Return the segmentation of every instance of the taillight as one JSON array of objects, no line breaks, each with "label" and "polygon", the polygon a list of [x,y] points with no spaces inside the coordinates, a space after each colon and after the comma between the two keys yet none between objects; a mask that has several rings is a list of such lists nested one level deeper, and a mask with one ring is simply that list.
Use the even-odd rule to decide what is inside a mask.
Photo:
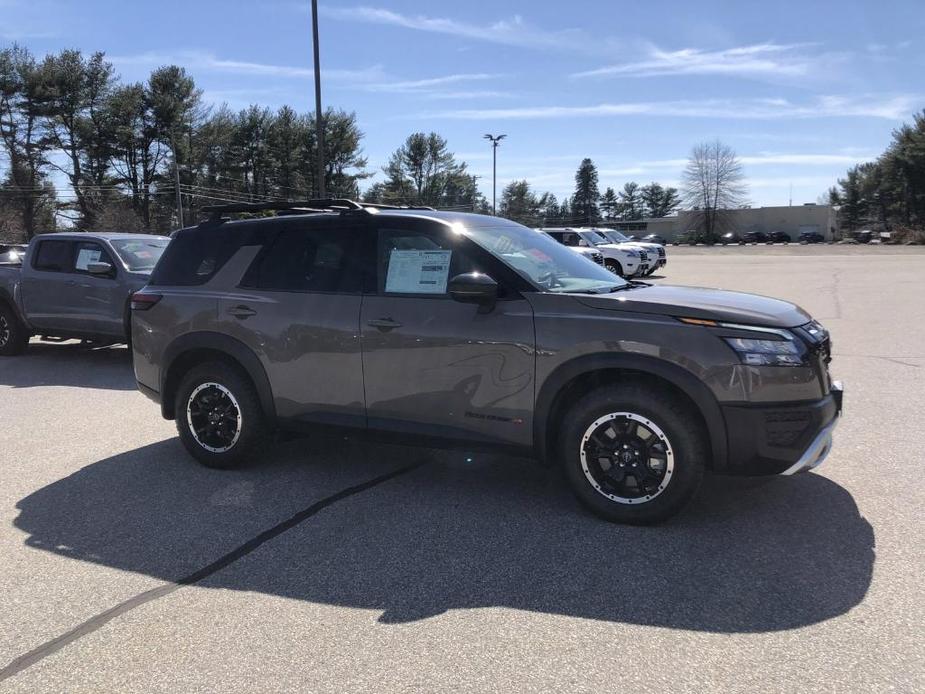
[{"label": "taillight", "polygon": [[154,293],[142,291],[132,293],[130,306],[133,311],[140,311],[147,310],[156,304],[162,297],[162,295]]}]

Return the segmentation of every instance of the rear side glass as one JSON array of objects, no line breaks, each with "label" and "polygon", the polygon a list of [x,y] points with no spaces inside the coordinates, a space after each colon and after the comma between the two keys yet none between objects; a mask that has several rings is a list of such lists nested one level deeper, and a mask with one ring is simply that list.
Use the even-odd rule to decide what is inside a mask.
[{"label": "rear side glass", "polygon": [[150,279],[149,285],[166,286],[190,286],[203,284],[211,279],[242,246],[258,243],[254,234],[246,229],[212,228],[183,230],[172,240],[158,262]]},{"label": "rear side glass", "polygon": [[72,256],[72,242],[60,240],[40,241],[33,267],[38,270],[58,272],[68,272],[71,270]]},{"label": "rear side glass", "polygon": [[361,293],[363,283],[363,271],[359,245],[360,235],[351,231],[319,227],[287,229],[278,234],[272,245],[258,258],[253,268],[248,271],[243,284],[261,289],[302,292]]}]

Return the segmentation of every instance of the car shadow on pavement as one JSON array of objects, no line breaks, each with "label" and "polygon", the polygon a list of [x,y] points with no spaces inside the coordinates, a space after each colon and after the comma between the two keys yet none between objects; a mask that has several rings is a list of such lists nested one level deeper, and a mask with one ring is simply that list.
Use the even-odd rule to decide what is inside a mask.
[{"label": "car shadow on pavement", "polygon": [[0,384],[17,388],[54,385],[115,390],[133,390],[137,388],[132,367],[132,357],[130,351],[123,345],[94,347],[72,341],[64,343],[49,343],[32,341],[23,355],[0,359]]},{"label": "car shadow on pavement", "polygon": [[199,582],[197,586],[259,592],[319,603],[372,610],[381,623],[405,623],[453,610],[496,606],[617,622],[713,632],[758,632],[796,628],[845,614],[863,599],[870,584],[875,556],[873,531],[846,489],[818,474],[768,479],[707,478],[698,499],[681,515],[661,526],[640,528],[608,524],[588,514],[573,499],[560,475],[527,460],[489,456],[475,458],[420,449],[295,441],[276,446],[261,466],[234,472],[211,471],[192,464],[175,440],[167,440],[94,463],[21,499],[15,526],[28,535],[26,545],[63,556],[175,582],[327,495],[422,458],[425,462],[413,471],[331,505],[244,558]]}]

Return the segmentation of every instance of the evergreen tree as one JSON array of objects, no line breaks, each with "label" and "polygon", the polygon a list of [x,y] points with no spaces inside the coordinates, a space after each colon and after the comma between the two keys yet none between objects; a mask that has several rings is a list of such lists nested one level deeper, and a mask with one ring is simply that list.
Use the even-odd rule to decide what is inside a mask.
[{"label": "evergreen tree", "polygon": [[681,203],[680,196],[676,188],[670,187],[663,187],[655,181],[640,188],[640,195],[644,215],[648,217],[657,218],[669,216],[675,212]]},{"label": "evergreen tree", "polygon": [[575,178],[575,191],[571,200],[571,215],[577,219],[577,223],[585,225],[594,225],[600,220],[600,211],[598,205],[600,194],[598,186],[598,172],[590,158],[584,158],[576,173]]},{"label": "evergreen tree", "polygon": [[619,202],[616,193],[612,187],[607,187],[600,200],[600,208],[604,220],[608,221],[612,221],[619,218]]},{"label": "evergreen tree", "polygon": [[619,194],[620,210],[620,215],[621,219],[628,221],[641,219],[643,215],[643,207],[638,184],[634,182],[627,182]]}]

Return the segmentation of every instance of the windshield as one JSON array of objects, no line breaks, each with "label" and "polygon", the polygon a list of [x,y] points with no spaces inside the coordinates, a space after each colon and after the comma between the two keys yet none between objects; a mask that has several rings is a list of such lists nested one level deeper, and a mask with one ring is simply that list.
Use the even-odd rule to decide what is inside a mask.
[{"label": "windshield", "polygon": [[598,232],[588,230],[578,232],[579,236],[588,243],[595,246],[612,243],[608,239]]},{"label": "windshield", "polygon": [[169,238],[152,237],[151,239],[116,239],[111,241],[113,247],[130,271],[148,271],[152,270],[169,243]]},{"label": "windshield", "polygon": [[626,236],[619,232],[615,230],[610,230],[602,232],[605,237],[609,240],[614,243],[623,243],[631,241]]},{"label": "windshield", "polygon": [[559,243],[547,234],[514,223],[503,225],[480,227],[467,227],[467,234],[471,240],[495,256],[541,290],[560,293],[605,293],[628,286],[627,282],[587,257]]}]

